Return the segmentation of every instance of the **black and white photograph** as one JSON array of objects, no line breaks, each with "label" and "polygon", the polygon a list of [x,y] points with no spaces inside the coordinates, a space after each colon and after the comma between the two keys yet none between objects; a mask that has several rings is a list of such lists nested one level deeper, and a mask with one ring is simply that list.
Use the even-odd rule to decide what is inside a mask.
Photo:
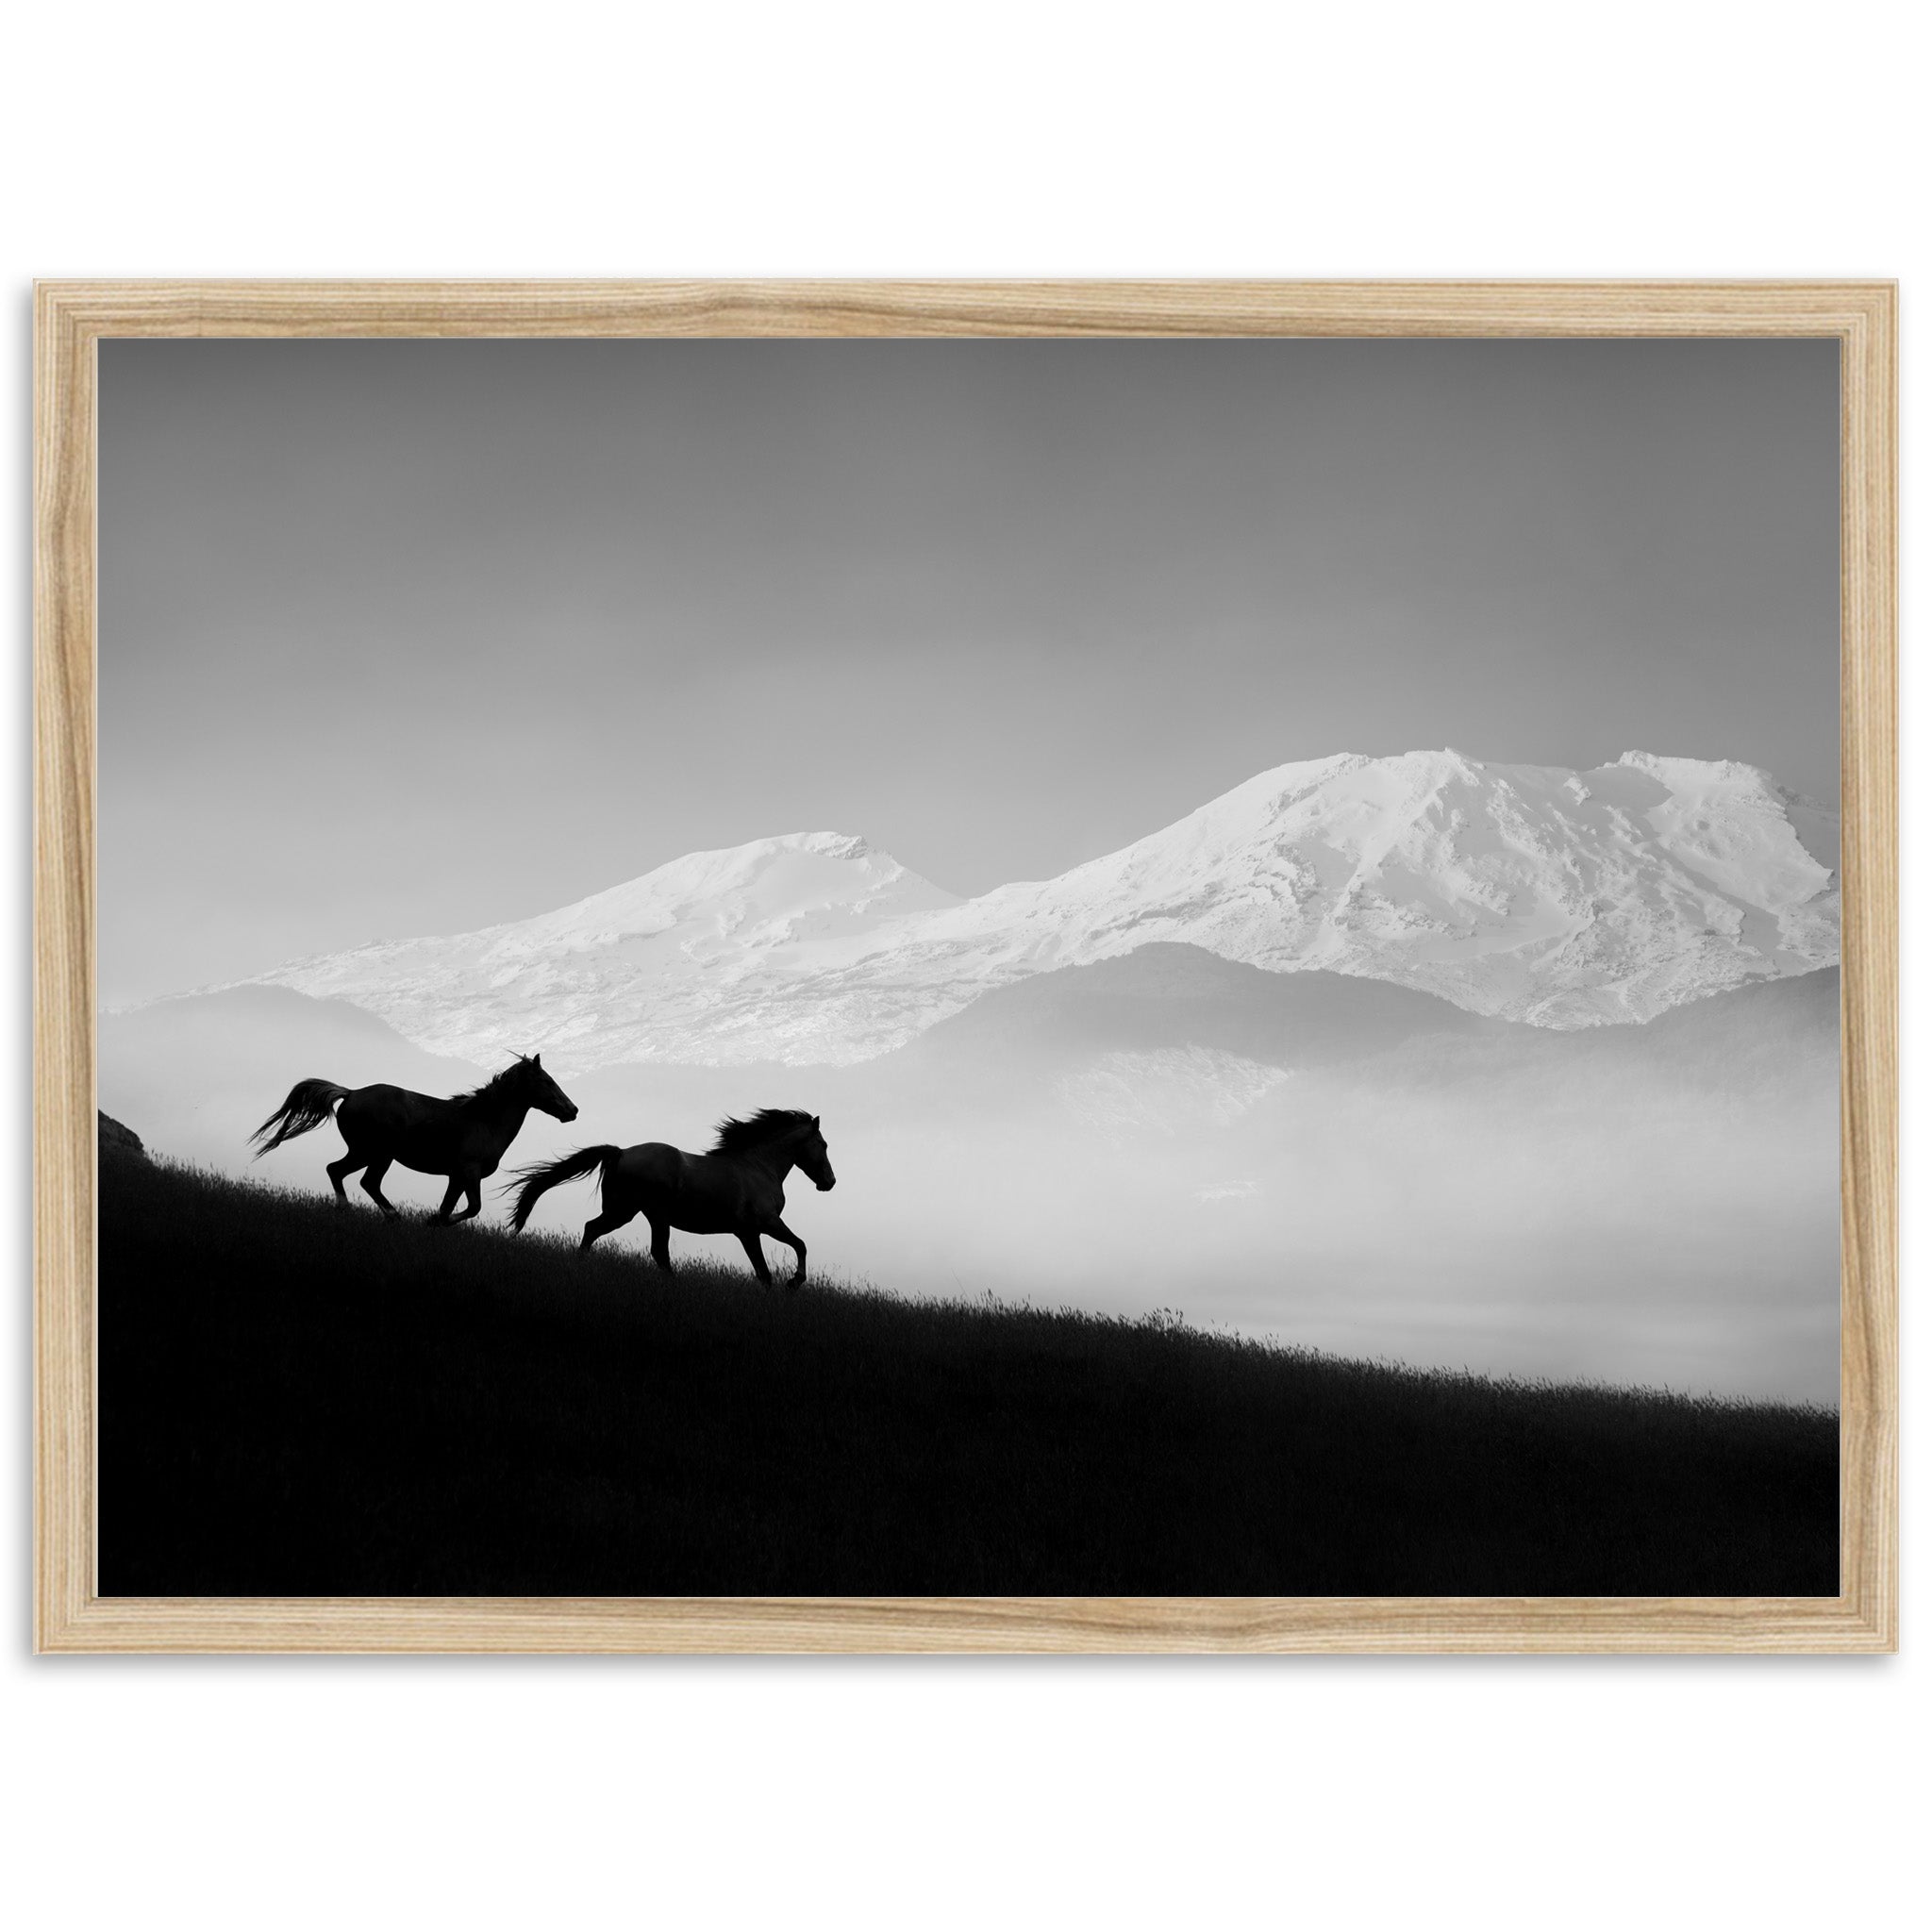
[{"label": "black and white photograph", "polygon": [[660,340],[616,341],[105,341],[99,349],[98,1588],[108,1596],[1833,1596],[1840,1538],[1840,358],[1835,340]]}]

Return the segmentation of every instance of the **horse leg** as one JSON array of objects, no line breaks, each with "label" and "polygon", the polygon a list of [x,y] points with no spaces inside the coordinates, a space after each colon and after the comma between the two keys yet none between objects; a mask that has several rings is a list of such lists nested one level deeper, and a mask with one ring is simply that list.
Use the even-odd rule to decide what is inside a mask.
[{"label": "horse leg", "polygon": [[338,1206],[345,1208],[349,1206],[343,1185],[346,1178],[367,1165],[367,1158],[350,1151],[338,1160],[327,1164],[326,1171],[331,1181]]},{"label": "horse leg", "polygon": [[[475,1170],[464,1170],[451,1176],[448,1188],[432,1224],[451,1224],[473,1218],[481,1211],[481,1179]],[[466,1195],[468,1204],[461,1213],[453,1212],[458,1198]]]},{"label": "horse leg", "polygon": [[625,1211],[605,1211],[585,1224],[580,1242],[580,1251],[589,1249],[603,1235],[613,1232],[626,1224],[633,1218],[636,1209]]},{"label": "horse leg", "polygon": [[382,1192],[381,1181],[392,1163],[391,1158],[380,1158],[369,1163],[363,1174],[360,1185],[385,1215],[394,1219],[400,1212]]},{"label": "horse leg", "polygon": [[651,1253],[655,1265],[666,1274],[674,1274],[669,1245],[670,1224],[667,1221],[651,1220]]},{"label": "horse leg", "polygon": [[772,1286],[772,1278],[763,1254],[758,1230],[753,1228],[740,1231],[739,1238],[751,1263],[754,1274],[762,1285]]},{"label": "horse leg", "polygon": [[794,1291],[805,1283],[807,1276],[807,1245],[776,1216],[763,1224],[762,1232],[789,1245],[795,1255],[795,1272],[786,1286]]}]

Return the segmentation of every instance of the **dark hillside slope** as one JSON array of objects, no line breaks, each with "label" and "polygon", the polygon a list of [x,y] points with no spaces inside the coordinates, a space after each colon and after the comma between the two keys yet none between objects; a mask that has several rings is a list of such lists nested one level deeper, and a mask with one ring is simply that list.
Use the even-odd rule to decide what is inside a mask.
[{"label": "dark hillside slope", "polygon": [[628,1257],[374,1216],[131,1159],[102,1165],[100,1298],[100,1584],[105,1594],[781,1593],[1829,1593],[1836,1590],[1837,1424],[1824,1412],[1405,1373],[1208,1337],[1173,1325],[810,1289],[793,1297],[758,1289],[745,1274],[691,1267],[669,1282]]},{"label": "dark hillside slope", "polygon": [[1050,1068],[1096,1053],[1201,1045],[1283,1068],[1319,1068],[1349,1063],[1390,1051],[1413,1039],[1445,1036],[1463,1041],[1505,1040],[1526,1029],[1475,1015],[1432,994],[1369,978],[1316,970],[1278,974],[1226,959],[1193,945],[1156,941],[1112,959],[1040,974],[991,991],[873,1066],[884,1072],[896,1062],[927,1069],[965,1069],[991,1060]]},{"label": "dark hillside slope", "polygon": [[1768,1084],[1789,1079],[1815,1078],[1836,1083],[1840,1062],[1840,969],[1833,966],[1743,987],[1674,1008],[1636,1031],[1643,1045],[1663,1064],[1742,1085]]},{"label": "dark hillside slope", "polygon": [[1633,1091],[1654,1099],[1683,1091],[1746,1102],[1835,1103],[1840,1059],[1840,968],[1828,967],[1730,990],[1688,1002],[1641,1025],[1606,1025],[1563,1032],[1501,1023],[1503,1029],[1477,1042],[1442,1032],[1402,1041],[1374,1070],[1384,1077],[1462,1087],[1564,1091]]},{"label": "dark hillside slope", "polygon": [[1276,974],[1224,959],[1195,946],[1159,941],[1105,962],[1042,973],[994,991],[861,1071],[877,1077],[903,1071],[1010,1082],[1017,1069],[1048,1075],[1097,1055],[1191,1046],[1219,1049],[1265,1065],[1301,1072],[1359,1067],[1378,1079],[1574,1079],[1644,1075],[1737,1092],[1836,1078],[1840,970],[1827,968],[1712,994],[1670,1010],[1645,1024],[1610,1024],[1568,1031],[1478,1016],[1433,994],[1377,980],[1318,970]]}]

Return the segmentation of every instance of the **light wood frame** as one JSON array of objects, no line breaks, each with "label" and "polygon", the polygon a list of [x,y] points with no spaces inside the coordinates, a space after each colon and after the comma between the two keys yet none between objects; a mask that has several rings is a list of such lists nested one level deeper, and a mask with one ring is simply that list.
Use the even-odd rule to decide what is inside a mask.
[{"label": "light wood frame", "polygon": [[[1473,283],[1033,282],[56,282],[38,285],[36,312],[35,589],[36,709],[35,1262],[36,1645],[44,1652],[1882,1652],[1897,1648],[1896,285],[1888,282]],[[630,1598],[215,1599],[102,1598],[94,1591],[96,343],[105,337],[625,338],[647,336],[814,337],[1065,336],[1624,338],[1832,337],[1840,344],[1843,819],[1841,1594],[1835,1598]]]}]

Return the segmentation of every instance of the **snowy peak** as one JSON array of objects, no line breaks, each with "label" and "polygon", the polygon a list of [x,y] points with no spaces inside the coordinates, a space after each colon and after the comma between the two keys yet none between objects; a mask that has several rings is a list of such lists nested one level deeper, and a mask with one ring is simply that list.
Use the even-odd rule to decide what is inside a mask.
[{"label": "snowy peak", "polygon": [[1754,768],[1636,755],[1594,771],[1484,763],[1449,749],[1378,759],[1351,755],[1267,771],[1151,837],[1043,884],[1002,889],[935,922],[940,931],[1006,935],[1010,956],[1028,964],[1072,964],[1158,940],[1188,943],[1274,971],[1319,967],[1385,978],[1437,992],[1476,1011],[1565,1026],[1643,1019],[1680,1000],[1758,977],[1830,963],[1836,957],[1836,878],[1797,836],[1783,792]]},{"label": "snowy peak", "polygon": [[836,972],[892,945],[895,931],[961,902],[855,835],[819,832],[786,835],[685,856],[629,882],[534,918],[458,936],[380,942],[277,968],[249,983],[276,984],[360,1005],[429,1051],[481,1059],[539,1047],[575,1068],[632,1060],[819,1058],[830,1020],[801,1008],[786,1017],[762,1012],[768,991]]},{"label": "snowy peak", "polygon": [[830,831],[769,838],[733,848],[690,854],[634,880],[502,932],[563,943],[593,944],[623,937],[648,938],[677,929],[682,939],[735,936],[739,942],[768,945],[832,931],[841,924],[936,910],[959,901],[857,837]]},{"label": "snowy peak", "polygon": [[1836,962],[1839,922],[1836,816],[1747,765],[1634,753],[1591,770],[1484,762],[1447,748],[1380,758],[1347,753],[1265,771],[1161,830],[1060,875],[958,900],[850,834],[796,834],[688,857],[551,914],[470,935],[374,946],[275,970],[261,980],[356,1002],[429,1050],[477,1059],[539,1043],[571,1067],[635,1060],[848,1062],[888,1052],[995,988],[1043,970],[1115,958],[1155,941],[1187,944],[1274,973],[1323,968],[1434,992],[1474,1013],[1563,1028],[1641,1021],[1707,993]]},{"label": "snowy peak", "polygon": [[1627,751],[1612,769],[1639,773],[1662,788],[1647,811],[1648,824],[1667,851],[1707,873],[1726,874],[1725,889],[1748,894],[1769,889],[1783,905],[1802,903],[1837,873],[1839,820],[1831,809],[1781,786],[1760,768],[1730,761],[1707,762]]}]

